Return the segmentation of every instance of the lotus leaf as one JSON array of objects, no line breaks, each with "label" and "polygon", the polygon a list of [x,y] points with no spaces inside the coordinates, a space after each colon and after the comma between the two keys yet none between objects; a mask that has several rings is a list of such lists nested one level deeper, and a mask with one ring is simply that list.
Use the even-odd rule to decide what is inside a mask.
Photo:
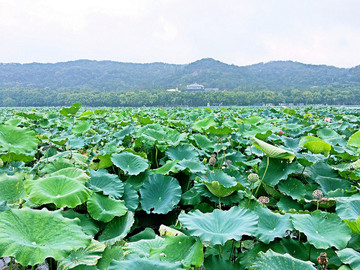
[{"label": "lotus leaf", "polygon": [[204,261],[203,246],[200,240],[184,235],[179,235],[177,236],[167,236],[162,246],[158,248],[152,248],[150,251],[150,258],[156,258],[160,259],[164,261],[175,262],[180,262],[187,268],[193,266],[200,267]]},{"label": "lotus leaf", "polygon": [[87,208],[90,215],[90,216],[96,220],[104,222],[108,222],[112,220],[115,216],[122,216],[126,214],[127,213],[127,209],[125,206],[125,202],[123,201],[116,200],[103,195],[97,193],[93,193],[93,195],[91,196],[87,202]]},{"label": "lotus leaf", "polygon": [[351,198],[339,198],[336,203],[336,212],[340,218],[345,219],[352,221],[355,221],[360,215],[360,197],[355,198],[353,197]]},{"label": "lotus leaf", "polygon": [[38,145],[39,141],[36,136],[35,132],[34,132],[27,128],[19,128],[14,126],[6,125],[0,125],[0,151],[6,151],[9,153],[13,153],[17,155],[23,154],[30,151],[36,150]]},{"label": "lotus leaf", "polygon": [[114,165],[118,167],[130,175],[137,175],[144,171],[148,168],[148,161],[145,159],[137,155],[133,154],[129,152],[123,152],[119,154],[114,154],[111,156],[111,160],[114,164]]},{"label": "lotus leaf", "polygon": [[115,217],[111,222],[107,224],[104,230],[100,236],[99,236],[98,240],[105,243],[108,247],[112,245],[116,242],[121,240],[126,237],[126,236],[129,232],[134,222],[134,215],[132,212],[128,212],[126,215],[119,217]]},{"label": "lotus leaf", "polygon": [[155,260],[151,260],[144,258],[137,258],[139,259],[135,259],[118,261],[115,260],[111,262],[109,269],[110,270],[120,270],[118,269],[127,270],[179,270],[183,269],[180,263],[175,263],[163,262],[159,260],[153,259]]},{"label": "lotus leaf", "polygon": [[24,266],[42,263],[48,256],[58,260],[62,259],[68,255],[72,250],[85,247],[90,243],[91,237],[84,234],[81,227],[78,224],[78,220],[72,220],[64,218],[59,211],[52,212],[45,209],[41,210],[35,210],[27,208],[16,210],[10,210],[0,213],[0,256],[13,256],[20,263]]},{"label": "lotus leaf", "polygon": [[95,223],[93,219],[92,219],[87,215],[78,213],[71,209],[68,210],[60,213],[66,218],[73,219],[78,218],[80,221],[80,225],[85,233],[93,236],[97,234],[99,230],[98,226]]},{"label": "lotus leaf", "polygon": [[345,248],[347,244],[351,237],[351,231],[345,222],[340,219],[336,214],[330,214],[319,211],[312,212],[312,216],[307,214],[300,214],[292,215],[291,219],[293,224],[295,228],[306,235],[308,242],[314,246],[319,249],[325,249],[329,248],[333,246],[339,249]]},{"label": "lotus leaf", "polygon": [[65,270],[73,268],[79,265],[96,265],[99,259],[100,259],[105,248],[105,244],[93,240],[90,245],[89,245],[85,248],[81,248],[75,251],[72,251],[70,255],[64,259],[60,260],[57,265],[57,270]]},{"label": "lotus leaf", "polygon": [[270,250],[265,253],[260,252],[257,259],[254,264],[253,263],[249,270],[275,270],[273,269],[280,270],[315,270],[313,263],[309,262],[302,261],[294,258],[288,254],[280,254]]},{"label": "lotus leaf", "polygon": [[155,249],[160,248],[163,244],[165,240],[162,238],[158,236],[157,236],[153,239],[144,239],[134,242],[126,243],[123,249],[124,249],[124,255],[126,256],[130,254],[135,254],[139,256],[140,257],[149,257],[151,249]]},{"label": "lotus leaf", "polygon": [[90,126],[91,126],[91,122],[89,121],[79,121],[73,126],[72,131],[73,133],[77,135],[81,135],[82,134],[88,130],[89,130]]},{"label": "lotus leaf", "polygon": [[24,175],[23,173],[17,173],[11,176],[4,174],[0,175],[0,201],[5,201],[9,204],[13,203],[26,196],[23,183]]},{"label": "lotus leaf", "polygon": [[348,264],[351,266],[351,269],[358,270],[360,269],[360,253],[350,248],[346,248],[342,250],[336,252],[339,257],[339,258],[343,263]]},{"label": "lotus leaf", "polygon": [[200,132],[206,130],[212,126],[214,127],[216,126],[216,122],[213,119],[209,118],[204,118],[206,119],[201,119],[196,121],[192,126],[192,128],[194,131],[198,131]]},{"label": "lotus leaf", "polygon": [[241,240],[243,235],[247,235],[254,236],[256,233],[258,220],[258,216],[245,208],[232,207],[229,211],[224,211],[216,209],[211,213],[203,213],[198,210],[196,210],[187,214],[183,213],[179,214],[179,219],[183,226],[188,229],[191,235],[195,236],[199,236],[202,242],[209,242],[213,245],[219,244],[224,245],[226,241],[233,239],[237,241]]},{"label": "lotus leaf", "polygon": [[87,182],[89,180],[89,176],[82,170],[74,167],[69,167],[67,168],[61,169],[47,175],[47,177],[54,176],[62,176],[77,180],[83,183]]},{"label": "lotus leaf", "polygon": [[191,160],[193,159],[197,160],[198,158],[198,154],[193,146],[192,146],[188,144],[187,144],[178,145],[178,146],[174,148],[168,148],[165,153],[171,160],[177,160],[181,161],[185,159],[187,160]]},{"label": "lotus leaf", "polygon": [[244,188],[241,183],[237,182],[235,178],[228,175],[221,170],[217,169],[219,170],[212,171],[208,171],[206,175],[200,177],[202,183],[203,182],[204,183],[211,193],[218,197],[226,197],[230,195],[234,192],[239,190],[243,190]]},{"label": "lotus leaf", "polygon": [[177,172],[176,168],[175,167],[179,160],[172,160],[174,161],[169,160],[161,167],[153,170],[153,172],[157,174],[161,174],[166,175],[170,173],[168,172]]},{"label": "lotus leaf", "polygon": [[350,136],[348,141],[347,144],[351,146],[358,147],[360,147],[360,131],[357,131],[357,132]]},{"label": "lotus leaf", "polygon": [[304,147],[310,151],[315,154],[319,154],[321,153],[327,156],[331,150],[331,145],[328,143],[319,138],[312,136],[308,136],[301,138],[301,139],[299,143],[300,146]]},{"label": "lotus leaf", "polygon": [[137,209],[139,202],[139,197],[138,192],[134,189],[132,185],[128,183],[125,183],[124,189],[125,191],[123,197],[124,202],[125,200],[125,206],[127,207],[129,211],[134,211]]},{"label": "lotus leaf", "polygon": [[79,111],[82,106],[82,104],[80,103],[75,103],[73,104],[72,105],[72,106],[68,108],[64,107],[62,107],[61,111],[60,109],[60,114],[64,116],[73,116]]},{"label": "lotus leaf", "polygon": [[191,173],[205,173],[206,171],[206,167],[203,163],[198,160],[181,160],[176,167],[177,169],[182,170],[187,170]]},{"label": "lotus leaf", "polygon": [[39,204],[54,203],[58,208],[66,206],[72,208],[83,203],[88,200],[88,199],[92,193],[92,191],[86,188],[83,183],[82,183],[77,180],[62,176],[53,176],[51,177],[44,178],[37,180],[28,180],[24,182],[26,192],[34,202]]},{"label": "lotus leaf", "polygon": [[97,192],[101,192],[105,195],[110,195],[108,196],[117,199],[121,198],[124,192],[124,183],[120,180],[118,176],[113,174],[108,173],[108,171],[104,169],[101,169],[97,171],[90,170],[91,176],[90,180],[86,183],[86,186],[93,190]]},{"label": "lotus leaf", "polygon": [[286,231],[292,229],[292,225],[290,221],[290,216],[287,214],[283,215],[272,213],[269,209],[259,206],[255,208],[255,212],[259,217],[258,228],[256,234],[257,238],[261,241],[267,244],[274,240],[275,238],[280,237],[280,238],[284,236]]},{"label": "lotus leaf", "polygon": [[265,153],[268,157],[272,158],[283,159],[289,159],[291,163],[292,161],[295,157],[295,154],[292,152],[279,148],[267,143],[260,140],[255,137],[252,138],[255,146],[256,147]]},{"label": "lotus leaf", "polygon": [[240,265],[239,264],[235,264],[228,260],[226,260],[220,256],[210,255],[205,260],[204,265],[206,270],[217,270],[221,269],[232,270],[238,270],[240,269]]},{"label": "lotus leaf", "polygon": [[178,204],[180,200],[182,191],[180,186],[178,182],[175,178],[169,176],[157,175],[151,175],[147,178],[143,184],[142,188],[140,190],[141,200],[140,200],[143,210],[149,213],[165,214],[172,210],[174,206]]}]

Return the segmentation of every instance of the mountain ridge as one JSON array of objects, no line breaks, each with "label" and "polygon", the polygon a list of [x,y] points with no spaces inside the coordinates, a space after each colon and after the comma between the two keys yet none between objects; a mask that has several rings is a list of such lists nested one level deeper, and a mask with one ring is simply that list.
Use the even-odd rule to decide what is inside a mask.
[{"label": "mountain ridge", "polygon": [[158,90],[177,87],[183,89],[189,84],[196,82],[208,87],[224,89],[263,90],[281,91],[285,89],[308,89],[314,87],[321,87],[343,89],[350,87],[360,88],[360,65],[349,68],[340,68],[335,66],[306,64],[290,60],[284,61],[280,60],[253,64],[244,66],[231,65],[212,58],[205,58],[186,64],[172,64],[160,62],[143,63],[120,62],[109,60],[95,60],[83,59],[53,63],[0,63],[0,89],[19,88],[34,88],[38,89],[49,88],[53,90],[89,90],[110,91],[145,90]]}]

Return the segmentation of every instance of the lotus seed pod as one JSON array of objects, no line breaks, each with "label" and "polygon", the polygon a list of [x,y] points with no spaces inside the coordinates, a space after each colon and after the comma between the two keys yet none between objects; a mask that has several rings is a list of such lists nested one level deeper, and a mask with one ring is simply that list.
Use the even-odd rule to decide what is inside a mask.
[{"label": "lotus seed pod", "polygon": [[314,199],[319,200],[321,200],[323,197],[323,192],[320,190],[315,190],[312,194]]},{"label": "lotus seed pod", "polygon": [[210,157],[216,157],[216,154],[214,153],[210,155],[212,156]]},{"label": "lotus seed pod", "polygon": [[209,164],[213,166],[214,166],[216,162],[216,158],[212,156],[209,161]]},{"label": "lotus seed pod", "polygon": [[226,163],[229,165],[233,164],[232,163],[232,161],[230,160],[226,160]]},{"label": "lotus seed pod", "polygon": [[258,198],[258,202],[263,203],[261,204],[265,204],[269,203],[269,198],[265,196],[261,196]]},{"label": "lotus seed pod", "polygon": [[254,173],[252,173],[248,175],[248,181],[251,183],[255,183],[259,181],[260,181],[258,174]]}]

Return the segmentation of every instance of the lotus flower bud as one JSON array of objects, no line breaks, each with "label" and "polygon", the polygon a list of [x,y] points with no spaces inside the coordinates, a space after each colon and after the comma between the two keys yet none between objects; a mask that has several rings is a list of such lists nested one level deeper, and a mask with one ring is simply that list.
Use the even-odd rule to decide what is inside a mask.
[{"label": "lotus flower bud", "polygon": [[207,162],[207,158],[204,158],[202,162],[203,162],[204,166]]},{"label": "lotus flower bud", "polygon": [[323,197],[323,192],[320,190],[315,190],[312,194],[314,199],[319,200],[321,200]]},{"label": "lotus flower bud", "polygon": [[265,196],[261,196],[258,198],[258,202],[263,203],[261,204],[265,204],[269,203],[269,198]]},{"label": "lotus flower bud", "polygon": [[281,129],[278,133],[280,135],[282,135],[284,133]]},{"label": "lotus flower bud", "polygon": [[4,164],[2,159],[0,159],[0,168],[3,167]]},{"label": "lotus flower bud", "polygon": [[209,160],[209,164],[213,166],[216,164],[216,158],[212,156]]},{"label": "lotus flower bud", "polygon": [[259,181],[260,181],[258,174],[254,173],[252,173],[248,175],[248,181],[251,183],[255,183]]}]

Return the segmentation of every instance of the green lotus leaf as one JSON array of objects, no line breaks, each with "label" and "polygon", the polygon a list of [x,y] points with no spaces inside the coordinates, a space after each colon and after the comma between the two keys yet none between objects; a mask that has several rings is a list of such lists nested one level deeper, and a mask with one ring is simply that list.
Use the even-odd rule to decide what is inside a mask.
[{"label": "green lotus leaf", "polygon": [[199,134],[193,135],[197,145],[202,149],[204,149],[208,151],[209,152],[213,153],[216,147],[216,143],[212,142],[209,138],[204,135]]},{"label": "green lotus leaf", "polygon": [[255,137],[251,138],[252,139],[256,148],[257,148],[264,152],[267,156],[271,158],[282,159],[289,159],[291,163],[292,161],[295,157],[295,154],[292,152],[279,148],[260,140]]},{"label": "green lotus leaf", "polygon": [[73,137],[68,140],[67,144],[70,149],[74,149],[76,150],[84,148],[85,142],[85,140],[83,138],[79,137]]},{"label": "green lotus leaf", "polygon": [[348,141],[347,144],[351,146],[358,147],[360,147],[360,131],[357,131],[357,132],[350,136]]},{"label": "green lotus leaf", "polygon": [[344,249],[336,252],[340,260],[345,264],[349,264],[351,267],[351,269],[358,270],[360,269],[360,253],[350,248],[346,248]]},{"label": "green lotus leaf", "polygon": [[301,138],[301,139],[299,143],[300,146],[304,147],[310,151],[315,154],[319,154],[321,153],[327,156],[331,150],[331,145],[328,143],[319,138],[312,136],[308,136]]},{"label": "green lotus leaf", "polygon": [[73,103],[71,107],[67,108],[68,107],[62,107],[61,111],[60,109],[60,114],[64,116],[73,116],[79,111],[82,106],[82,104],[80,103]]},{"label": "green lotus leaf", "polygon": [[23,183],[24,175],[23,173],[17,173],[11,176],[4,174],[0,175],[0,201],[5,201],[9,204],[13,203],[17,201],[21,198],[25,198],[26,194],[25,192]]},{"label": "green lotus leaf", "polygon": [[289,196],[296,200],[300,200],[304,197],[306,193],[306,189],[304,184],[299,180],[295,178],[291,178],[291,177],[286,180],[287,181],[282,181],[278,184],[278,188],[280,192],[284,193]]},{"label": "green lotus leaf", "polygon": [[110,197],[117,199],[121,198],[124,192],[124,184],[119,178],[117,175],[108,173],[108,171],[104,169],[101,169],[97,171],[90,170],[91,176],[90,180],[85,185],[96,192],[101,192],[105,195],[107,195]]},{"label": "green lotus leaf", "polygon": [[161,167],[153,170],[154,173],[159,174],[167,175],[170,172],[177,172],[177,171],[175,167],[179,160],[172,160],[174,161],[169,160]]},{"label": "green lotus leaf", "polygon": [[119,246],[115,245],[110,247],[106,247],[103,253],[102,258],[98,261],[97,266],[96,264],[97,269],[108,269],[110,265],[110,264],[114,259],[117,260],[122,260],[124,257],[122,246]]},{"label": "green lotus leaf", "polygon": [[51,162],[45,165],[45,166],[41,171],[42,175],[45,174],[50,174],[62,169],[67,168],[73,168],[74,166],[70,161],[70,160],[63,158],[58,158]]},{"label": "green lotus leaf", "polygon": [[8,206],[6,201],[0,201],[0,212],[3,212],[9,209],[11,208]]},{"label": "green lotus leaf", "polygon": [[336,212],[340,218],[349,220],[351,221],[355,221],[360,215],[360,198],[356,198],[352,197],[350,198],[339,198],[336,203]]},{"label": "green lotus leaf", "polygon": [[54,176],[62,176],[77,180],[83,183],[87,182],[89,180],[89,176],[82,170],[74,167],[69,167],[67,168],[61,169],[47,175],[47,177]]},{"label": "green lotus leaf", "polygon": [[51,257],[58,261],[69,255],[70,251],[80,248],[86,247],[90,242],[91,236],[86,235],[78,224],[78,220],[72,220],[64,218],[59,211],[37,210],[26,208],[22,209],[9,210],[0,213],[0,257],[10,256],[14,257],[18,262],[24,266],[38,264],[44,262],[45,258]]},{"label": "green lotus leaf", "polygon": [[114,217],[118,216],[122,216],[126,214],[127,213],[127,209],[125,206],[125,202],[123,201],[116,200],[103,195],[97,193],[93,193],[93,195],[91,196],[87,202],[87,208],[90,215],[93,219],[104,222],[108,222],[112,220]]},{"label": "green lotus leaf", "polygon": [[53,176],[51,177],[44,178],[37,180],[28,180],[24,182],[26,192],[35,203],[41,204],[54,203],[58,208],[66,206],[73,208],[76,206],[81,204],[88,200],[92,193],[92,191],[86,188],[82,183],[77,180],[62,176]]},{"label": "green lotus leaf", "polygon": [[144,171],[149,167],[148,162],[147,160],[137,155],[135,155],[129,152],[123,152],[119,154],[114,154],[111,156],[111,160],[114,164],[114,165],[118,167],[130,175],[137,175]]},{"label": "green lotus leaf", "polygon": [[89,121],[80,121],[76,122],[76,123],[71,130],[75,135],[81,135],[88,130],[89,130],[90,126],[91,126],[91,122]]},{"label": "green lotus leaf", "polygon": [[149,257],[150,253],[150,250],[153,249],[160,248],[163,244],[165,240],[162,238],[158,236],[157,236],[153,239],[145,239],[134,242],[126,243],[123,249],[124,251],[124,255],[126,256],[130,254],[135,254],[140,257]]},{"label": "green lotus leaf", "polygon": [[292,229],[292,226],[289,215],[284,215],[272,213],[269,209],[259,206],[255,208],[255,212],[259,217],[258,228],[256,233],[256,237],[261,241],[267,244],[274,240],[276,238],[280,238],[284,236],[286,231]]},{"label": "green lotus leaf", "polygon": [[134,215],[132,212],[128,212],[126,215],[119,217],[115,217],[111,222],[107,224],[101,235],[99,236],[98,240],[105,243],[107,245],[105,246],[110,246],[126,237],[126,236],[129,232],[134,222]]},{"label": "green lotus leaf", "polygon": [[307,262],[299,260],[294,258],[288,254],[280,254],[270,250],[265,253],[260,252],[254,264],[251,265],[250,270],[275,270],[273,269],[280,270],[316,270],[312,262]]},{"label": "green lotus leaf", "polygon": [[[0,151],[6,151],[9,153],[13,153],[17,155],[23,154],[31,151],[36,150],[39,143],[39,141],[36,136],[35,132],[34,132],[27,128],[19,128],[14,126],[6,125],[0,125]],[[14,158],[11,159],[14,160]]]},{"label": "green lotus leaf", "polygon": [[244,188],[242,184],[236,181],[236,178],[228,175],[221,170],[218,169],[214,171],[209,171],[204,175],[200,177],[202,184],[203,182],[211,193],[218,197],[226,197],[230,195],[234,192],[240,190],[244,190]]},{"label": "green lotus leaf", "polygon": [[194,159],[197,160],[198,158],[198,154],[193,146],[188,144],[187,144],[178,145],[178,146],[174,148],[168,148],[165,153],[171,160],[177,160],[181,161],[185,159],[188,160]]},{"label": "green lotus leaf", "polygon": [[[90,165],[90,169],[95,170],[107,168],[113,165],[113,163],[111,160],[111,156],[110,154],[107,154],[103,155],[98,155],[91,161]],[[96,159],[96,163],[95,161]]]},{"label": "green lotus leaf", "polygon": [[209,118],[204,118],[206,119],[201,119],[194,122],[191,128],[192,128],[192,130],[200,132],[206,130],[212,126],[214,127],[216,126],[216,122],[213,119]]},{"label": "green lotus leaf", "polygon": [[207,168],[206,167],[201,161],[197,160],[181,160],[176,167],[179,170],[186,170],[190,172],[191,173],[205,173]]},{"label": "green lotus leaf", "polygon": [[150,254],[149,258],[151,259],[155,258],[170,262],[181,262],[186,268],[190,268],[192,266],[200,267],[204,260],[203,246],[200,240],[184,235],[180,235],[176,236],[167,236],[162,246],[157,248],[153,248],[150,250]]},{"label": "green lotus leaf", "polygon": [[[299,165],[300,164],[296,161],[291,163],[289,163],[284,160],[270,158],[269,160],[269,164],[267,172],[264,179],[264,183],[270,186],[274,186],[278,184],[281,180],[285,180],[288,179],[289,175],[296,173],[301,173],[303,167]],[[264,173],[266,168],[267,162],[266,158],[265,160],[264,158],[260,164],[260,169],[259,174],[261,177]]]},{"label": "green lotus leaf", "polygon": [[64,259],[60,260],[57,265],[57,270],[64,270],[71,269],[79,265],[96,265],[99,259],[100,259],[105,248],[105,244],[94,240],[85,248],[81,248],[75,251],[72,251],[69,256]]},{"label": "green lotus leaf", "polygon": [[127,207],[129,211],[133,211],[134,212],[137,208],[139,204],[139,197],[138,192],[134,189],[132,185],[128,183],[125,183],[124,194],[122,198],[125,202],[125,206]]},{"label": "green lotus leaf", "polygon": [[181,198],[182,191],[180,186],[178,182],[175,178],[168,176],[161,175],[155,174],[157,175],[151,175],[147,178],[143,184],[142,188],[140,190],[141,200],[140,200],[143,210],[149,213],[165,214],[172,210],[174,206],[178,204]]},{"label": "green lotus leaf", "polygon": [[61,212],[61,213],[65,218],[72,219],[78,218],[80,221],[80,225],[85,233],[93,236],[97,234],[99,230],[98,226],[95,224],[94,220],[90,218],[87,214],[81,214],[76,212],[72,209],[69,209],[69,210]]},{"label": "green lotus leaf", "polygon": [[182,268],[180,263],[175,263],[163,262],[159,260],[153,259],[155,260],[151,260],[144,258],[137,258],[139,259],[123,260],[119,261],[113,260],[110,265],[109,270],[120,270],[118,269],[125,270],[180,270],[185,268]]},{"label": "green lotus leaf", "polygon": [[224,245],[226,241],[233,239],[239,241],[243,235],[247,235],[254,236],[257,230],[258,216],[250,211],[249,210],[236,207],[232,207],[229,211],[224,211],[216,209],[211,213],[203,213],[198,210],[196,210],[187,214],[183,213],[179,214],[179,219],[183,226],[188,229],[191,235],[195,236],[199,236],[202,242],[209,242],[213,245],[219,244]]},{"label": "green lotus leaf", "polygon": [[217,127],[211,126],[205,131],[207,132],[214,135],[220,136],[224,135],[228,135],[228,134],[232,133],[232,129],[228,127]]},{"label": "green lotus leaf", "polygon": [[339,218],[336,214],[330,214],[322,212],[318,210],[312,213],[312,215],[304,214],[300,214],[292,215],[291,220],[295,228],[306,235],[308,242],[314,246],[319,249],[325,249],[329,248],[333,246],[339,249],[345,248],[347,244],[351,237],[351,231],[346,223]]},{"label": "green lotus leaf", "polygon": [[228,260],[226,260],[223,258],[219,256],[213,255],[209,255],[211,256],[206,257],[204,264],[206,270],[217,270],[221,269],[232,270],[239,270],[239,264],[235,264]]}]

